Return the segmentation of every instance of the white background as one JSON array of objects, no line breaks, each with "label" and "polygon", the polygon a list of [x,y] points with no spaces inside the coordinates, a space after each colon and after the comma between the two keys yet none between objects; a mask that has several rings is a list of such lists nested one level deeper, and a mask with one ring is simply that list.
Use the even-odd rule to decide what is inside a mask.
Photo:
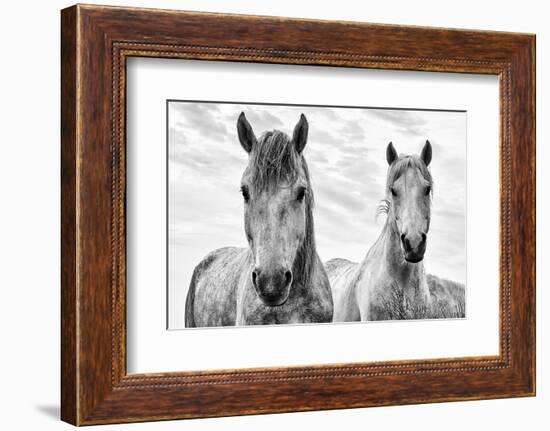
[{"label": "white background", "polygon": [[[2,204],[0,215],[0,283],[2,298],[0,312],[2,341],[0,397],[3,406],[0,422],[3,429],[71,429],[57,420],[59,405],[59,61],[59,9],[71,3],[53,0],[48,2],[10,2],[3,5],[0,23],[3,56],[0,83],[1,122],[0,185]],[[548,294],[543,289],[549,275],[543,264],[549,257],[550,229],[542,221],[549,218],[550,190],[542,184],[548,184],[550,173],[541,168],[550,162],[550,150],[545,146],[550,128],[547,122],[539,120],[537,126],[538,144],[538,295],[537,299],[538,371],[538,397],[531,398],[306,413],[101,427],[107,429],[189,430],[262,429],[376,429],[467,430],[485,427],[498,430],[547,429],[550,420],[548,408],[550,399]],[[234,0],[160,1],[116,1],[120,4],[181,9],[367,21],[373,22],[532,32],[537,32],[537,115],[539,119],[550,118],[549,66],[550,32],[544,1],[493,2],[465,1],[451,3],[435,1],[358,2],[353,0],[322,2],[280,0],[247,2]]]},{"label": "white background", "polygon": [[[276,65],[231,64],[167,59],[131,59],[128,69],[128,197],[127,201],[128,291],[128,373],[274,366],[471,356],[498,355],[498,260],[498,227],[499,159],[498,78],[493,76],[395,71],[369,71],[358,69]],[[358,106],[366,103],[372,106],[418,107],[419,100],[423,107],[434,109],[458,109],[467,111],[467,252],[467,319],[320,325],[284,325],[250,328],[225,328],[166,331],[165,285],[166,269],[166,148],[165,143],[166,123],[165,102],[167,98],[215,100],[237,100],[240,96],[241,100]],[[182,81],[208,84],[181,85]],[[266,88],[266,78],[272,84]]]}]

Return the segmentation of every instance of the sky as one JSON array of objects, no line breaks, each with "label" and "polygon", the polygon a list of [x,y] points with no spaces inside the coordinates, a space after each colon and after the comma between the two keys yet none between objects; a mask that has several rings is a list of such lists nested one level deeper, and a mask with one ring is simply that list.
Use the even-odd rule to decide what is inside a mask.
[{"label": "sky", "polygon": [[424,262],[427,272],[462,283],[466,281],[466,112],[389,109],[263,105],[170,101],[168,112],[168,174],[169,328],[182,328],[185,299],[194,267],[212,250],[226,246],[247,246],[243,223],[243,206],[239,183],[248,159],[238,140],[236,124],[239,113],[244,112],[258,138],[264,131],[277,129],[291,135],[301,113],[305,114],[309,123],[309,133],[304,155],[308,163],[315,200],[314,216],[317,251],[323,262],[339,256],[359,263],[379,235],[385,221],[385,215],[376,216],[376,209],[384,195],[387,166],[385,155],[387,144],[392,141],[398,153],[419,154],[426,140],[430,140],[434,154],[430,166],[434,183],[431,222]]}]

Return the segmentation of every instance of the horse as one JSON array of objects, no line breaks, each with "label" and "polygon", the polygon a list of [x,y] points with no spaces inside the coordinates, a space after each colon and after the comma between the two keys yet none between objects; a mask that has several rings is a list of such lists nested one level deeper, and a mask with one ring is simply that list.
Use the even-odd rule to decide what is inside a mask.
[{"label": "horse", "polygon": [[264,132],[258,140],[244,113],[240,113],[237,122],[237,131],[241,146],[248,154],[248,164],[242,176],[240,189],[244,203],[244,230],[248,244],[247,248],[227,247],[218,249],[208,254],[196,267],[193,273],[185,304],[185,327],[233,326],[306,323],[327,323],[332,321],[333,313],[332,295],[328,278],[316,250],[313,217],[314,198],[307,164],[303,154],[307,141],[309,125],[303,113],[294,129],[292,138],[278,130]]},{"label": "horse", "polygon": [[386,183],[386,196],[378,211],[386,214],[386,221],[381,233],[360,264],[344,259],[333,259],[327,262],[325,266],[333,291],[334,303],[334,321],[341,322],[403,319],[408,318],[424,318],[430,316],[432,299],[425,272],[423,260],[427,245],[427,237],[430,225],[433,184],[432,176],[428,168],[432,159],[432,146],[427,140],[420,155],[398,155],[391,141],[387,146],[386,153],[388,168]]}]

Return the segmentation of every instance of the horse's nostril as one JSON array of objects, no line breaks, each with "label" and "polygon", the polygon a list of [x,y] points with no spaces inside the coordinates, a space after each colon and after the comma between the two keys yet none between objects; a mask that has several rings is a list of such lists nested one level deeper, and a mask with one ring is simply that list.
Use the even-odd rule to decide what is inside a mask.
[{"label": "horse's nostril", "polygon": [[405,252],[410,252],[412,249],[410,241],[406,237],[403,233],[401,236],[401,241],[402,241]]},{"label": "horse's nostril", "polygon": [[286,271],[285,273],[285,277],[286,285],[289,285],[291,283],[292,279],[292,275],[291,271]]},{"label": "horse's nostril", "polygon": [[410,243],[406,237],[405,234],[401,234],[401,236],[400,237],[404,248],[406,252],[410,251]]},{"label": "horse's nostril", "polygon": [[257,273],[258,272],[254,271],[252,273],[252,280],[254,287],[257,287]]},{"label": "horse's nostril", "polygon": [[422,243],[426,242],[426,239],[427,237],[425,233],[423,233],[421,234],[422,242]]}]

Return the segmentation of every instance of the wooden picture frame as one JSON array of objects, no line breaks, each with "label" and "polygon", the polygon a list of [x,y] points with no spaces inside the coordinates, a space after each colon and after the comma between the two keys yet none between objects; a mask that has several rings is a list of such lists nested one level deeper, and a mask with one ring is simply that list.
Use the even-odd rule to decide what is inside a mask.
[{"label": "wooden picture frame", "polygon": [[[79,425],[331,409],[526,396],[535,395],[535,35],[523,34],[232,15],[79,5],[62,10],[61,18],[61,103],[62,233],[61,416],[64,421]],[[128,375],[126,371],[125,150],[125,64],[130,56],[310,65],[325,65],[360,68],[492,74],[500,77],[501,198],[500,241],[500,352],[497,356],[236,370]]]}]

